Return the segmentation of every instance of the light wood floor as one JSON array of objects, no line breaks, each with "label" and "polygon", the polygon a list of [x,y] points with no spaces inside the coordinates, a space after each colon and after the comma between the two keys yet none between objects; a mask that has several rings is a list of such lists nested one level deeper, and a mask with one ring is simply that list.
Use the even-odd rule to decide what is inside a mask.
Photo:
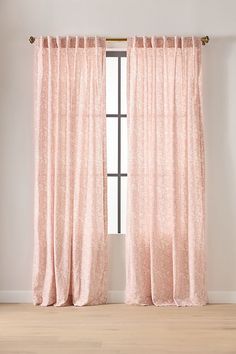
[{"label": "light wood floor", "polygon": [[117,354],[151,354],[180,353],[223,354],[227,353],[236,354],[236,305],[210,305],[202,307],[185,308],[167,307],[114,305],[97,306],[77,308],[73,307],[56,308],[52,307],[45,308],[37,307],[27,304],[0,304],[0,354],[88,354],[92,353]]}]

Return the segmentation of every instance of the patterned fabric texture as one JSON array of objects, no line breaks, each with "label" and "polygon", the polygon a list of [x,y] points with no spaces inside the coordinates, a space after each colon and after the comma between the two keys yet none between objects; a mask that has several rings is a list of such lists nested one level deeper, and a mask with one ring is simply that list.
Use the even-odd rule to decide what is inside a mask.
[{"label": "patterned fabric texture", "polygon": [[105,131],[105,39],[101,38],[65,37],[59,38],[38,38],[35,47],[35,230],[34,270],[33,275],[33,300],[34,304],[61,306],[71,304],[78,306],[101,304],[106,302],[107,292],[107,217]]},{"label": "patterned fabric texture", "polygon": [[201,105],[201,41],[197,38],[159,38],[135,37],[128,40],[127,58],[128,62],[128,140],[129,144],[128,183],[128,205],[126,249],[126,303],[133,304],[175,305],[180,306],[202,305],[206,303],[204,214],[204,158],[203,129]]}]

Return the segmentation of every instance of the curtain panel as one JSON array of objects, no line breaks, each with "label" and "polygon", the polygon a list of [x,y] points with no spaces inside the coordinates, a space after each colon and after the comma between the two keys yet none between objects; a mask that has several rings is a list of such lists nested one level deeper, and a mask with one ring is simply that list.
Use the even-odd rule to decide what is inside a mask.
[{"label": "curtain panel", "polygon": [[126,251],[126,303],[130,304],[179,305],[177,306],[200,305],[206,304],[204,215],[205,215],[204,196],[204,151],[201,100],[201,41],[197,38],[134,37],[128,39],[128,144],[129,148],[128,177],[128,205]]},{"label": "curtain panel", "polygon": [[62,38],[42,37],[37,40],[35,48],[35,212],[34,233],[35,237],[33,283],[33,303],[45,306],[54,304],[60,306],[71,304],[79,306],[105,303],[107,295],[107,225],[105,127],[105,39],[101,38],[67,37]]}]

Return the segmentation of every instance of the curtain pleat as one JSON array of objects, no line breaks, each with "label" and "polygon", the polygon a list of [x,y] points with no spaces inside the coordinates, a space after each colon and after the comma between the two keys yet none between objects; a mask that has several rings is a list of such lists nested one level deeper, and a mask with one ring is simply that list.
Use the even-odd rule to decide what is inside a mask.
[{"label": "curtain pleat", "polygon": [[204,198],[204,151],[201,104],[201,42],[199,38],[136,37],[128,39],[127,57],[128,64],[128,144],[129,148],[128,177],[128,204],[126,254],[126,303],[138,304],[173,305],[183,306],[190,305],[201,305],[206,303],[205,264],[205,246],[204,225],[205,221]]},{"label": "curtain pleat", "polygon": [[33,286],[33,303],[45,306],[54,304],[60,306],[71,304],[79,306],[105,303],[107,295],[107,229],[105,121],[105,39],[90,37],[42,37],[37,40],[35,48],[35,187],[35,240]]}]

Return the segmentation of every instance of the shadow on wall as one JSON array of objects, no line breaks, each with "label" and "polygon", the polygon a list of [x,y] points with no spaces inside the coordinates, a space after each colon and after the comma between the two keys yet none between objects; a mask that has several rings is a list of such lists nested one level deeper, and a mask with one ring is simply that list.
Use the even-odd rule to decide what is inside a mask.
[{"label": "shadow on wall", "polygon": [[236,37],[227,37],[225,38],[211,38],[209,44],[203,50],[203,95],[205,127],[206,162],[207,194],[206,198],[207,226],[208,258],[208,290],[236,290],[236,212],[236,138],[234,137],[236,128]]}]

